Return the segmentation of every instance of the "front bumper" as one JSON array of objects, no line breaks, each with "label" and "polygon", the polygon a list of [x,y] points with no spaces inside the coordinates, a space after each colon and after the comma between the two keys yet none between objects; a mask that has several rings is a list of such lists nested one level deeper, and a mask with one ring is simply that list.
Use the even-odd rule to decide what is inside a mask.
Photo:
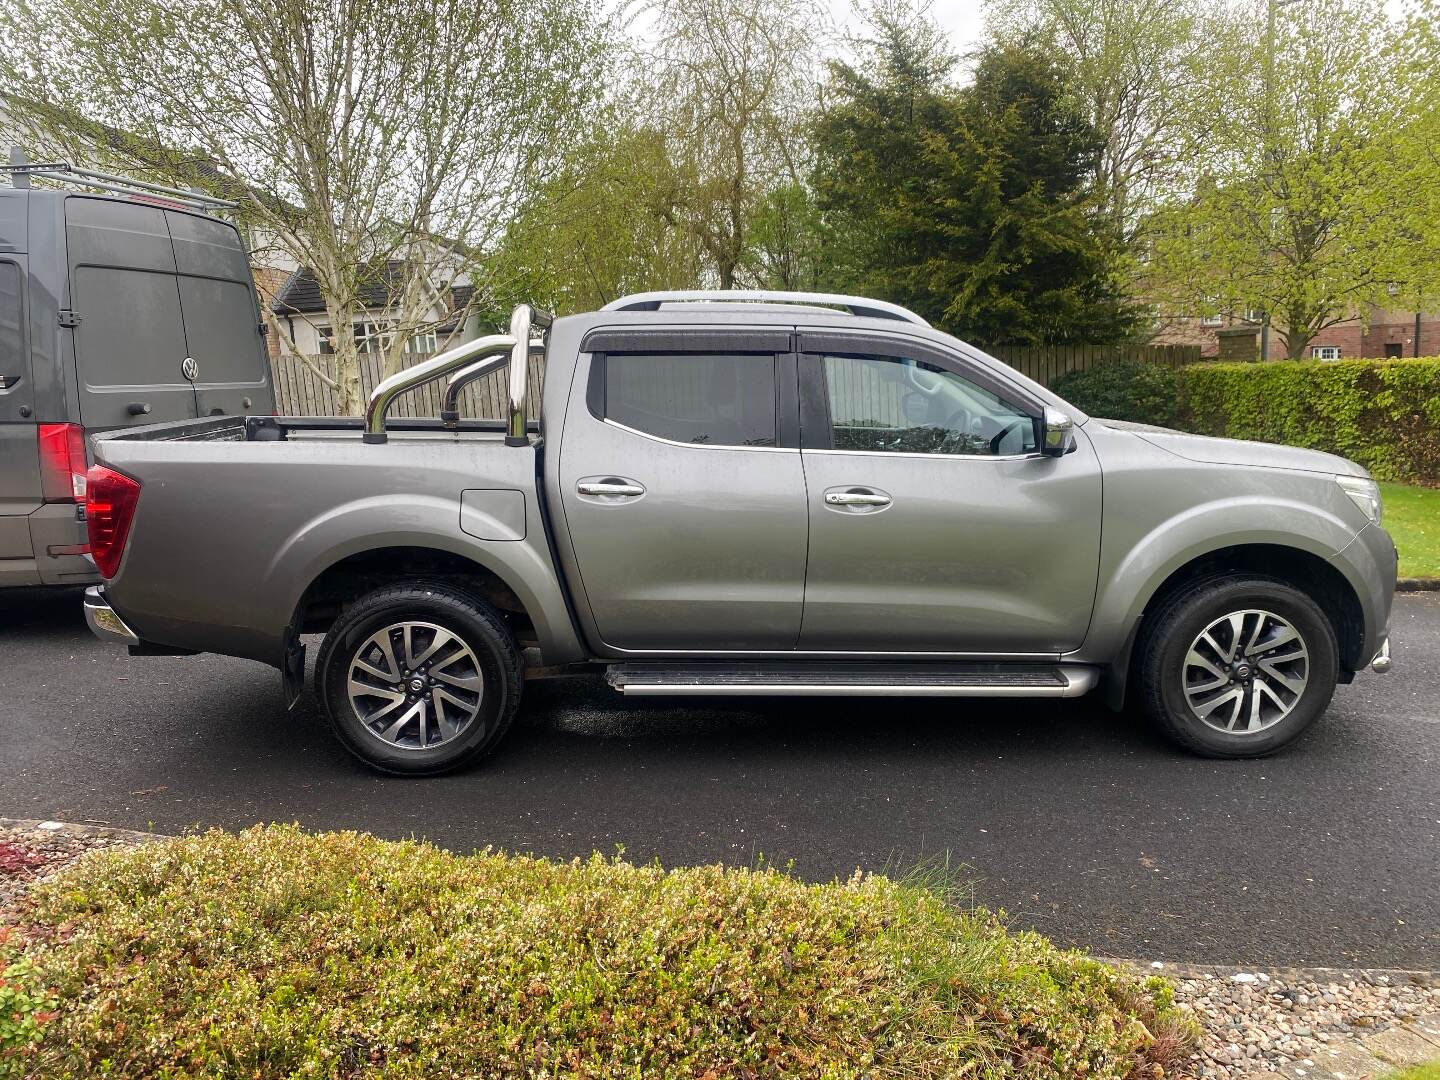
[{"label": "front bumper", "polygon": [[1371,670],[1376,673],[1383,674],[1391,671],[1392,663],[1390,645],[1388,634],[1382,640],[1380,648],[1370,663]]},{"label": "front bumper", "polygon": [[139,638],[106,601],[104,595],[103,586],[91,586],[86,589],[84,599],[84,611],[87,624],[92,632],[102,640],[122,643],[128,646],[139,645]]}]

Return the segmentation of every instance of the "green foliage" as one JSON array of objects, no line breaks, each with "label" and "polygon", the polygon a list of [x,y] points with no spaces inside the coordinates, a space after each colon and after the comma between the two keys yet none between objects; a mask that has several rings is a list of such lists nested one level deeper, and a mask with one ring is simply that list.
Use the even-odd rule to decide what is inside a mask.
[{"label": "green foliage", "polygon": [[1138,320],[1119,282],[1119,239],[1092,208],[1088,186],[1102,144],[1096,132],[1069,100],[1062,66],[1036,42],[994,45],[981,54],[971,86],[954,90],[943,81],[948,66],[907,26],[893,26],[875,47],[872,61],[858,65],[831,64],[830,104],[816,122],[814,188],[837,254],[836,274],[849,289],[895,300],[919,311],[942,328],[990,343],[1109,343],[1131,335]]},{"label": "green foliage", "polygon": [[1098,368],[1057,379],[1055,391],[1095,415],[1175,426],[1201,434],[1288,444],[1339,454],[1362,464],[1378,479],[1434,485],[1440,482],[1440,357],[1381,361],[1359,360],[1333,362],[1205,363],[1174,369],[1176,396],[1169,402],[1129,393],[1122,384],[1127,372]]},{"label": "green foliage", "polygon": [[1060,949],[1033,933],[1011,934],[989,913],[958,911],[937,892],[869,875],[815,887],[773,870],[638,867],[599,857],[566,863],[485,853],[461,858],[419,843],[392,843],[353,833],[310,836],[288,826],[206,835],[91,857],[37,893],[32,918],[68,929],[35,950],[36,970],[58,988],[65,1005],[43,1041],[37,1074],[51,1078],[109,1076],[695,1077],[728,1075],[1090,1078],[1159,1077],[1187,1059],[1198,1032],[1173,1006],[1167,986]]},{"label": "green foliage", "polygon": [[1172,427],[1180,422],[1178,369],[1170,364],[1122,361],[1064,373],[1053,381],[1051,389],[1089,414],[1108,418]]},{"label": "green foliage", "polygon": [[[1280,4],[1270,2],[1274,47],[1252,37],[1244,47],[1214,51],[1207,78],[1190,89],[1184,109],[1194,119],[1193,188],[1157,213],[1148,225],[1149,294],[1173,313],[1269,311],[1290,358],[1300,358],[1317,332],[1370,306],[1428,311],[1435,302],[1440,271],[1440,201],[1437,197],[1433,148],[1440,121],[1440,38],[1418,11],[1405,31],[1388,18],[1383,0],[1309,0]],[[1264,4],[1256,3],[1247,30],[1266,26]]]},{"label": "green foliage", "polygon": [[55,996],[46,989],[31,960],[23,956],[16,957],[14,946],[8,942],[9,930],[0,930],[0,1080],[22,1076],[26,1062],[41,1039],[43,1026],[52,1018],[57,1003]]}]

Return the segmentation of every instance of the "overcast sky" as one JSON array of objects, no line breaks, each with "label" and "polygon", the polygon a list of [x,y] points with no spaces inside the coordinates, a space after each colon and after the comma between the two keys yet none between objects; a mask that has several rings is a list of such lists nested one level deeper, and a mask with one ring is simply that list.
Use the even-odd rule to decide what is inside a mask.
[{"label": "overcast sky", "polygon": [[[954,51],[962,55],[981,38],[983,29],[982,0],[934,0],[929,12],[932,17],[950,37]],[[827,0],[830,13],[836,24],[842,30],[854,23],[851,0]]]}]

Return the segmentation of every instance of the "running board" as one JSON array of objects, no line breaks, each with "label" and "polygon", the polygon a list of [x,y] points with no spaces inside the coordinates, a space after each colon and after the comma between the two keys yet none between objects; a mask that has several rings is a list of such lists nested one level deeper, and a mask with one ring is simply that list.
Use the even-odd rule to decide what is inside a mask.
[{"label": "running board", "polygon": [[632,662],[609,665],[606,678],[611,687],[628,696],[933,696],[956,697],[1077,697],[1091,690],[1098,681],[1098,669],[1077,665],[1049,665],[861,662],[778,662],[772,663]]}]

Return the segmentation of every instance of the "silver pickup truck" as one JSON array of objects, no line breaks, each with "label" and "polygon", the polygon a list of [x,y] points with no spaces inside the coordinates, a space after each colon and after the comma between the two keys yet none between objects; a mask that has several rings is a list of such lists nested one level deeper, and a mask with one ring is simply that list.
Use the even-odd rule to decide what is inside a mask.
[{"label": "silver pickup truck", "polygon": [[[1350,460],[1297,448],[1223,440],[1087,417],[1030,379],[890,303],[820,293],[640,293],[595,312],[556,319],[520,306],[507,334],[480,337],[377,386],[364,418],[218,417],[97,435],[86,500],[93,556],[105,581],[85,598],[91,628],[139,654],[214,651],[280,667],[291,704],[304,683],[303,634],[322,634],[315,685],[334,733],[358,758],[389,773],[434,774],[480,757],[500,742],[516,713],[527,668],[595,664],[624,695],[1078,696],[1094,690],[1118,708],[1128,696],[1178,743],[1205,756],[1246,757],[1269,753],[1297,738],[1326,708],[1335,686],[1366,666],[1385,671],[1396,559],[1373,480]],[[506,416],[465,420],[457,408],[463,386],[508,363]],[[448,378],[441,417],[386,421],[397,393]],[[527,407],[527,367],[544,362],[540,408]]]}]

